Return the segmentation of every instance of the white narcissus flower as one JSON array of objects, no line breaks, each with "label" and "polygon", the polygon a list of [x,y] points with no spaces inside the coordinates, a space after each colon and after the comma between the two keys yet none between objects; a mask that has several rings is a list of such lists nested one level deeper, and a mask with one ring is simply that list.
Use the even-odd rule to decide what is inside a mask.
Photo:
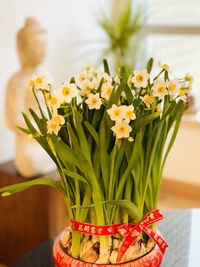
[{"label": "white narcissus flower", "polygon": [[123,108],[123,119],[125,119],[125,120],[128,124],[131,120],[135,120],[136,118],[136,116],[134,112],[134,107],[133,105],[129,105],[129,106],[124,105],[122,106]]},{"label": "white narcissus flower", "polygon": [[162,79],[158,78],[154,83],[152,88],[153,94],[153,96],[157,97],[162,100],[163,98],[164,100],[165,95],[169,94],[168,93],[166,86],[166,82]]},{"label": "white narcissus flower", "polygon": [[180,88],[179,93],[179,97],[183,102],[187,102],[187,96],[186,92],[184,88]]},{"label": "white narcissus flower", "polygon": [[83,74],[82,72],[79,76],[75,78],[76,84],[78,84],[81,88],[82,83],[83,83],[87,81],[87,74],[83,72]]},{"label": "white narcissus flower", "polygon": [[174,96],[177,94],[180,88],[180,84],[177,79],[173,79],[175,80],[167,81],[167,86],[169,94],[169,95]]},{"label": "white narcissus flower", "polygon": [[93,94],[90,93],[88,97],[85,101],[88,105],[88,108],[91,109],[98,109],[96,110],[100,109],[101,105],[102,105],[102,101],[99,95],[99,93]]},{"label": "white narcissus flower", "polygon": [[84,82],[82,85],[82,90],[81,88],[80,95],[83,96],[89,96],[90,93],[92,88],[89,82]]},{"label": "white narcissus flower", "polygon": [[111,120],[115,121],[117,123],[121,123],[123,119],[124,114],[123,112],[123,108],[122,106],[118,106],[114,104],[113,104],[111,108],[107,110],[107,111],[110,116]]},{"label": "white narcissus flower", "polygon": [[30,81],[30,86],[33,87],[33,85],[35,89],[38,90],[42,89],[43,91],[44,89],[48,90],[48,83],[46,77],[42,75],[34,75],[32,79]]},{"label": "white narcissus flower", "polygon": [[110,97],[113,90],[113,86],[109,83],[104,83],[102,86],[102,88],[101,97],[107,100],[108,101]]},{"label": "white narcissus flower", "polygon": [[77,77],[75,78],[76,82],[76,83],[80,88],[84,90],[87,84],[92,89],[97,89],[100,83],[102,74],[93,66],[92,65],[88,65],[83,68],[83,72]]},{"label": "white narcissus flower", "polygon": [[193,83],[194,79],[194,77],[190,74],[189,73],[185,75],[185,80],[188,82]]},{"label": "white narcissus flower", "polygon": [[83,72],[90,73],[94,73],[92,72],[96,71],[96,68],[92,65],[87,65],[83,68]]},{"label": "white narcissus flower", "polygon": [[146,94],[143,98],[141,95],[140,99],[145,103],[148,108],[150,108],[150,106],[154,101],[154,97],[149,95],[150,94]]},{"label": "white narcissus flower", "polygon": [[103,83],[110,83],[111,85],[112,81],[112,77],[106,73],[102,73],[104,74],[101,74],[101,79],[103,79]]},{"label": "white narcissus flower", "polygon": [[47,131],[48,129],[47,133],[51,134],[53,133],[57,135],[61,127],[61,124],[62,126],[65,122],[65,120],[63,116],[56,114],[54,115],[53,115],[51,119],[48,121],[47,122]]},{"label": "white narcissus flower", "polygon": [[66,122],[65,121],[64,117],[58,114],[54,114],[51,119],[52,120],[53,120],[60,125],[62,125]]},{"label": "white narcissus flower", "polygon": [[77,88],[76,84],[72,83],[64,83],[60,89],[61,99],[62,97],[62,102],[69,103],[73,100],[71,99],[78,96],[78,92],[79,92]]},{"label": "white narcissus flower", "polygon": [[124,138],[128,138],[130,133],[132,130],[131,126],[124,120],[122,121],[123,122],[117,123],[111,128],[114,133],[116,134],[116,138],[119,139]]},{"label": "white narcissus flower", "polygon": [[148,81],[148,80],[150,76],[146,69],[139,71],[138,70],[134,71],[134,75],[132,79],[131,80],[133,84],[134,82],[134,86],[137,88],[142,88],[140,87],[144,88],[147,87]]},{"label": "white narcissus flower", "polygon": [[60,90],[59,88],[55,90],[51,93],[52,94],[47,95],[46,100],[48,107],[55,113],[57,109],[61,106],[62,102],[62,99],[60,95]]}]

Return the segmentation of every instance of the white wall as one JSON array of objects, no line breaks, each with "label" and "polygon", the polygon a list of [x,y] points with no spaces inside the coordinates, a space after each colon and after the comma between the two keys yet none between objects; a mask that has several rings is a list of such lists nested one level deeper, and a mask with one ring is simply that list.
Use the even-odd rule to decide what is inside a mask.
[{"label": "white wall", "polygon": [[200,184],[200,156],[199,158],[200,144],[199,140],[200,132],[200,113],[195,116],[191,115],[185,115],[183,118],[176,140],[174,145],[171,150],[165,166],[163,176],[166,178],[172,179],[180,181],[184,181],[186,183]]},{"label": "white wall", "polygon": [[18,59],[16,54],[15,41],[15,34],[22,26],[26,17],[32,16],[38,19],[43,27],[47,30],[48,36],[48,55],[45,63],[47,69],[53,76],[57,85],[69,76],[79,72],[81,67],[85,64],[95,62],[97,57],[99,57],[98,51],[98,47],[104,43],[104,37],[96,25],[96,18],[100,9],[108,12],[111,4],[111,0],[40,0],[0,0],[0,163],[13,158],[14,142],[14,136],[10,131],[5,128],[3,119],[4,115],[4,104],[6,85],[9,78],[19,67]]}]

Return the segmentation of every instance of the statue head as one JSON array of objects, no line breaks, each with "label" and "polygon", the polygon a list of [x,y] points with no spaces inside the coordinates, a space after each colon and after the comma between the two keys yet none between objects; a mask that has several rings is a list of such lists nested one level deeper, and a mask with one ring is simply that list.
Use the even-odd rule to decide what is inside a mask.
[{"label": "statue head", "polygon": [[27,18],[24,26],[17,34],[17,46],[19,57],[22,67],[35,67],[43,62],[45,55],[46,50],[45,37],[45,31],[34,18]]}]

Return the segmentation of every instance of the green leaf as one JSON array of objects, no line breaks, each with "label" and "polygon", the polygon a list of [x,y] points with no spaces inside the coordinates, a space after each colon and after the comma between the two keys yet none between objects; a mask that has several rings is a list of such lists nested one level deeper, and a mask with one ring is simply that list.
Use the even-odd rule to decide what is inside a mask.
[{"label": "green leaf", "polygon": [[165,113],[164,112],[161,118],[161,121],[165,119],[167,116],[171,114],[177,105],[178,104],[174,101],[173,101]]},{"label": "green leaf", "polygon": [[[92,208],[98,205],[104,204],[108,204],[117,206],[121,207],[121,208],[126,210],[129,215],[135,222],[135,223],[139,222],[142,218],[142,214],[140,214],[139,210],[136,205],[135,205],[129,200],[123,199],[125,200],[110,200],[106,201],[96,202],[90,205],[86,206],[80,206],[80,209],[85,209]],[[79,206],[76,205],[72,206],[72,209],[74,209],[78,207]]]},{"label": "green leaf", "polygon": [[[182,116],[185,109],[185,105],[183,105],[179,107],[179,109],[176,114],[176,117],[174,129],[169,143],[165,153],[164,158],[162,163],[161,172],[161,174],[164,167],[166,160],[173,145],[175,141],[178,131],[181,121]],[[180,103],[179,101],[178,105]]]},{"label": "green leaf", "polygon": [[76,172],[73,172],[67,169],[63,169],[64,173],[68,176],[75,179],[79,180],[87,184],[88,184],[88,182],[86,178],[85,178],[81,175]]},{"label": "green leaf", "polygon": [[110,74],[110,72],[107,60],[105,59],[103,59],[104,70],[109,76]]},{"label": "green leaf", "polygon": [[118,151],[115,163],[114,174],[115,178],[116,177],[118,173],[124,157],[125,153],[125,149],[127,148],[127,144],[126,140],[123,140]]},{"label": "green leaf", "polygon": [[126,3],[126,7],[122,14],[118,19],[117,22],[117,26],[116,24],[118,32],[123,34],[123,33],[126,29],[127,28],[131,18],[131,1],[129,1],[127,5]]},{"label": "green leaf", "polygon": [[46,122],[46,120],[44,120],[40,119],[36,113],[30,108],[29,111],[38,127],[41,133],[44,135],[47,133]]},{"label": "green leaf", "polygon": [[100,160],[101,168],[105,190],[108,190],[108,186],[109,172],[109,157],[107,151],[106,143],[106,139],[105,126],[104,121],[101,122],[100,131]]},{"label": "green leaf", "polygon": [[75,123],[74,127],[75,126],[79,141],[80,145],[82,151],[84,151],[85,156],[89,162],[91,162],[91,158],[88,142],[83,129],[77,110],[74,110]]},{"label": "green leaf", "polygon": [[67,126],[68,134],[70,138],[70,140],[69,138],[70,144],[71,144],[75,146],[80,146],[79,140],[78,139],[71,126],[69,122],[67,122]]},{"label": "green leaf", "polygon": [[[84,193],[84,198],[82,204],[82,206],[88,206],[90,203],[92,195],[91,187],[88,185],[86,188],[86,189]],[[79,217],[81,221],[85,221],[87,217],[88,211],[87,209],[82,209],[81,208]]]},{"label": "green leaf", "polygon": [[138,134],[135,139],[135,141],[132,147],[132,151],[131,154],[129,162],[128,160],[128,165],[126,169],[125,169],[121,178],[120,179],[118,187],[116,190],[116,197],[114,198],[118,199],[121,198],[122,193],[124,188],[125,183],[127,179],[133,170],[136,163],[138,159],[138,150],[140,141],[139,136],[139,134]]},{"label": "green leaf", "polygon": [[125,85],[124,87],[124,91],[126,95],[128,102],[129,105],[133,103],[133,99],[134,99],[132,91],[128,85]]},{"label": "green leaf", "polygon": [[120,97],[123,91],[124,91],[124,87],[125,85],[126,84],[122,83],[117,87],[116,91],[113,90],[112,92],[106,108],[106,110],[107,110],[113,106],[111,105],[118,103],[118,102],[120,99]]},{"label": "green leaf", "polygon": [[35,129],[30,120],[26,114],[22,112],[22,114],[26,123],[27,126],[31,133],[34,135],[37,133],[36,129]]},{"label": "green leaf", "polygon": [[134,205],[131,201],[124,199],[126,200],[116,200],[106,201],[106,204],[111,204],[121,207],[121,208],[126,210],[129,215],[136,223],[139,222],[142,218],[142,214],[140,214],[139,210],[136,205]]},{"label": "green leaf", "polygon": [[51,135],[53,136],[50,137],[52,141],[55,148],[55,150],[57,154],[62,162],[66,167],[67,168],[71,168],[69,167],[74,166],[74,164],[78,164],[76,156],[73,150],[59,138],[56,136]]},{"label": "green leaf", "polygon": [[[97,146],[94,150],[93,158],[93,162],[92,162],[94,171],[95,173],[96,178],[97,176],[98,182],[101,174],[101,170],[100,157],[100,152],[98,147]],[[104,190],[104,188],[101,189]]]},{"label": "green leaf", "polygon": [[153,65],[153,58],[150,58],[148,62],[147,63],[146,68],[148,73],[152,73],[151,72]]},{"label": "green leaf", "polygon": [[0,194],[1,192],[2,196],[6,196],[14,194],[20,192],[29,188],[36,185],[47,185],[53,187],[57,189],[63,193],[64,193],[63,187],[61,186],[59,182],[58,182],[53,179],[43,177],[41,178],[33,179],[33,180],[25,182],[12,185],[1,188],[0,189]]},{"label": "green leaf", "polygon": [[[38,99],[37,95],[34,88],[33,87],[32,91],[35,98],[40,111],[42,118],[45,119],[45,117],[43,111],[41,107],[40,102]],[[43,96],[44,96],[44,95],[43,94]]]},{"label": "green leaf", "polygon": [[23,132],[28,135],[31,134],[30,130],[19,126],[16,127]]},{"label": "green leaf", "polygon": [[84,122],[84,123],[89,132],[95,141],[98,147],[99,147],[99,135],[98,134],[92,125],[87,121]]},{"label": "green leaf", "polygon": [[140,119],[133,122],[133,131],[135,132],[142,128],[143,128],[151,122],[160,116],[160,112],[156,112],[154,113],[153,113],[144,117],[140,118]]}]

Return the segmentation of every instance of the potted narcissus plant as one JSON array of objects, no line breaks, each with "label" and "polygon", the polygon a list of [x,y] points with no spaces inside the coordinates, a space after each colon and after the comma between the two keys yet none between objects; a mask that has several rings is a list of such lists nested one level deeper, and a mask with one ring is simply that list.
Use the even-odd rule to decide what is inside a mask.
[{"label": "potted narcissus plant", "polygon": [[[80,75],[62,84],[60,88],[54,90],[43,76],[35,77],[31,82],[31,88],[40,108],[40,114],[36,114],[34,110],[30,109],[30,115],[23,114],[27,128],[21,128],[25,133],[32,136],[46,151],[55,163],[60,175],[60,182],[49,178],[38,178],[24,183],[8,186],[0,189],[1,195],[6,196],[21,191],[35,185],[49,185],[60,191],[64,198],[70,219],[70,224],[55,241],[54,248],[54,255],[57,266],[89,266],[118,264],[116,266],[160,266],[167,245],[162,236],[157,230],[155,223],[163,218],[163,214],[157,209],[161,178],[166,159],[173,144],[184,112],[187,107],[187,98],[191,90],[191,82],[187,78],[171,79],[167,64],[163,65],[155,78],[151,73],[154,59],[150,59],[145,69],[128,73],[122,67],[118,74],[111,75],[107,62],[104,60],[104,71],[97,70],[94,66],[86,66]],[[43,94],[46,105],[46,111],[42,110],[38,94]]]}]

